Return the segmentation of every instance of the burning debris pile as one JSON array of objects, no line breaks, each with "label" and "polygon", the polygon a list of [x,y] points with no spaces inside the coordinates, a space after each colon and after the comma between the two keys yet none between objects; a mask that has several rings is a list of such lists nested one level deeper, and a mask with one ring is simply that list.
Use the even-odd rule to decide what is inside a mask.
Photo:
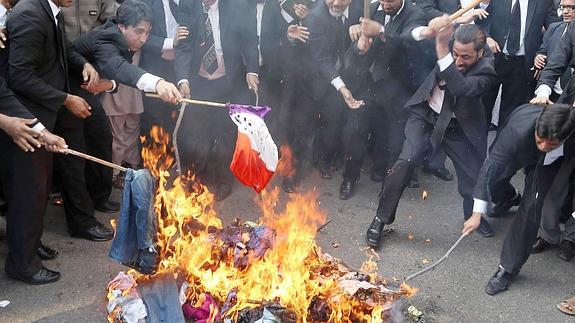
[{"label": "burning debris pile", "polygon": [[150,304],[157,304],[158,297],[166,302],[172,297],[155,295],[155,301],[149,301],[150,289],[143,294],[140,287],[159,279],[176,286],[171,289],[177,300],[166,306],[177,306],[178,315],[199,322],[306,322],[379,322],[385,319],[386,311],[399,297],[412,295],[414,290],[404,285],[399,293],[385,288],[387,282],[375,273],[375,263],[370,259],[363,270],[353,270],[337,259],[322,252],[314,241],[318,227],[325,222],[325,214],[319,208],[314,194],[291,195],[284,208],[280,208],[278,189],[263,192],[259,204],[262,214],[258,223],[237,220],[225,228],[213,208],[213,197],[206,188],[190,177],[171,179],[168,174],[171,160],[158,158],[158,154],[165,153],[167,142],[160,134],[144,154],[147,168],[158,178],[158,186],[154,201],[154,207],[158,223],[157,237],[158,265],[154,275],[143,275],[134,270],[128,272],[130,284],[123,284],[121,289],[112,283],[108,287],[108,309],[110,322],[139,322],[130,318],[137,317],[121,304],[141,305],[139,299],[146,304],[148,319],[156,313]]}]

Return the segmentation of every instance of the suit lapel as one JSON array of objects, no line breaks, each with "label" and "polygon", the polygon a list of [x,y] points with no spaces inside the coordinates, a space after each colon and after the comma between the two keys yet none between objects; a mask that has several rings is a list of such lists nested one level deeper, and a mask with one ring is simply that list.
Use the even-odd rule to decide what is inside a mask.
[{"label": "suit lapel", "polygon": [[157,21],[156,22],[154,27],[156,27],[158,32],[156,34],[159,36],[163,37],[167,37],[166,25],[165,20],[166,22],[166,14],[162,0],[155,0],[153,3],[153,7],[152,9],[157,12],[158,12],[158,17],[162,18]]},{"label": "suit lapel", "polygon": [[[219,0],[219,5],[218,3],[219,11],[219,21],[220,33],[221,45],[223,49],[224,45],[227,41],[227,28],[229,25],[229,18],[231,18],[231,15],[228,15],[229,5],[228,6],[228,1],[224,0]],[[233,0],[236,1],[238,0]]]},{"label": "suit lapel", "polygon": [[525,33],[526,35],[529,30],[529,26],[530,26],[533,19],[534,13],[538,4],[539,0],[529,0],[528,3],[528,10],[527,12]]}]

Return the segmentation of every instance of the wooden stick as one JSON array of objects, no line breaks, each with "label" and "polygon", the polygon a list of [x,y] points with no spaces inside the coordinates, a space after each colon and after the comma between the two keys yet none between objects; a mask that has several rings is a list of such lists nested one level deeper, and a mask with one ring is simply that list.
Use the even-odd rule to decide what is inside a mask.
[{"label": "wooden stick", "polygon": [[443,257],[442,257],[437,261],[428,267],[424,268],[424,269],[419,271],[414,274],[411,275],[404,279],[404,281],[407,281],[412,279],[422,274],[431,270],[448,258],[450,254],[467,235],[467,234],[463,233],[459,238],[452,246]]},{"label": "wooden stick", "polygon": [[125,172],[127,171],[127,168],[121,166],[101,159],[70,149],[66,149],[66,153],[82,158],[110,167],[116,169],[120,171]]},{"label": "wooden stick", "polygon": [[[208,101],[204,101],[188,99],[182,98],[181,101],[186,103],[199,105],[203,105],[207,106],[224,108],[227,107],[227,104],[214,102]],[[145,94],[147,97],[156,98],[160,98],[160,96],[154,93],[147,93]]]},{"label": "wooden stick", "polygon": [[454,13],[449,16],[449,18],[452,22],[454,21],[472,9],[473,9],[483,1],[481,0],[474,0],[466,6],[460,9]]},{"label": "wooden stick", "polygon": [[370,14],[370,0],[364,0],[363,4],[364,6],[363,14],[363,18],[369,18]]},{"label": "wooden stick", "polygon": [[328,219],[327,221],[316,230],[316,232],[319,232],[329,224],[333,219]]}]

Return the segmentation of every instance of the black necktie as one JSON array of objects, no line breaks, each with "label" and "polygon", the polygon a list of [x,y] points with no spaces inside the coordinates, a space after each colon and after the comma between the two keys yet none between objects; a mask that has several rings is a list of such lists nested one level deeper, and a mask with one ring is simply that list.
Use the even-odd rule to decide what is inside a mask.
[{"label": "black necktie", "polygon": [[521,15],[520,0],[516,0],[512,10],[510,18],[509,25],[507,40],[507,50],[510,55],[515,55],[519,49],[520,45],[521,21]]},{"label": "black necktie", "polygon": [[[178,24],[180,23],[179,10],[178,5],[173,1],[175,0],[169,0],[169,5],[171,12],[172,15]],[[164,13],[167,14],[169,13]]]},{"label": "black necktie", "polygon": [[[446,130],[452,118],[453,114],[453,105],[455,101],[453,96],[448,91],[444,91],[444,97],[442,107],[431,136],[430,140],[434,148],[435,148],[440,144],[443,139]],[[440,85],[440,90],[442,87]]]},{"label": "black necktie", "polygon": [[201,63],[203,67],[208,74],[212,74],[218,69],[217,58],[215,48],[215,44],[211,22],[208,14],[206,8],[204,10],[205,27],[203,41],[202,45],[201,43],[202,51],[201,49],[202,57]]},{"label": "black necktie", "polygon": [[65,24],[62,12],[61,11],[56,15],[57,27],[56,25],[58,43],[59,47],[59,55],[60,63],[66,76],[68,74],[67,65],[66,41],[65,34]]}]

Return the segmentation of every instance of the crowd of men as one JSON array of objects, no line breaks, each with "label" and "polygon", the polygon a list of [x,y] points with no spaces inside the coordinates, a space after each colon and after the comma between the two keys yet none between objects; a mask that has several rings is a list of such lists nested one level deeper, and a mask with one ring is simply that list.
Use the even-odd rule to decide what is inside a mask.
[{"label": "crowd of men", "polygon": [[[314,166],[323,179],[333,179],[335,170],[342,170],[340,199],[353,198],[366,155],[372,160],[370,180],[382,183],[377,211],[367,231],[367,244],[379,248],[384,227],[393,223],[404,188],[418,186],[417,168],[448,182],[455,178],[445,166],[447,156],[452,160],[462,201],[465,234],[494,235],[487,217],[502,217],[511,207],[520,206],[504,242],[500,264],[484,290],[492,296],[505,290],[531,254],[560,244],[559,256],[569,262],[575,254],[572,175],[575,165],[569,144],[575,127],[574,94],[570,80],[573,70],[575,0],[485,0],[462,16],[449,17],[471,0],[372,0],[366,9],[362,0],[47,0],[0,0],[0,129],[0,179],[6,212],[9,251],[5,266],[7,276],[35,285],[58,281],[61,273],[45,268],[41,261],[55,258],[58,252],[42,244],[43,219],[51,192],[61,192],[70,235],[99,242],[112,239],[114,232],[96,220],[95,211],[117,213],[120,203],[110,200],[112,186],[122,190],[123,174],[65,153],[71,149],[132,168],[141,167],[139,136],[149,137],[154,125],[172,135],[181,98],[272,106],[265,120],[277,144],[289,146],[294,166],[281,178],[283,191],[294,194]],[[182,169],[191,172],[212,190],[216,200],[226,199],[233,191],[234,178],[229,168],[237,132],[226,110],[188,105],[177,134]],[[509,181],[520,168],[526,172],[523,196]],[[488,131],[497,130],[496,140],[488,147]],[[563,308],[575,307],[575,300],[568,300]],[[160,99],[146,96],[144,92],[158,93]]]}]

